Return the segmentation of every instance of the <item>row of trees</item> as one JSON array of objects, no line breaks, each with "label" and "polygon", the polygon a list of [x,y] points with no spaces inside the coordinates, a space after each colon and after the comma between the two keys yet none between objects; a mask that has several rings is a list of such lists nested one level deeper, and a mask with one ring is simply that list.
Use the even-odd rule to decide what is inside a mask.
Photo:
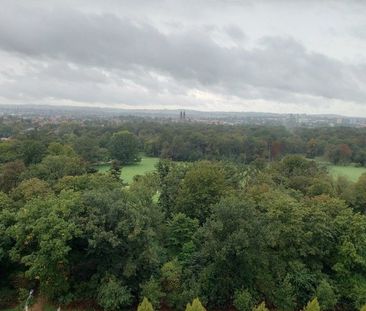
[{"label": "row of trees", "polygon": [[[206,311],[206,310],[198,298],[195,298],[192,303],[193,304],[188,303],[185,310],[188,311]],[[303,310],[306,311],[320,311],[321,309],[318,301],[317,298],[315,298],[309,302],[304,308]],[[154,311],[154,309],[152,305],[147,298],[144,298],[142,302],[138,305],[137,311]],[[256,307],[252,307],[252,311],[269,311],[264,302],[261,303],[261,304]],[[366,309],[366,305],[360,310],[363,311]]]},{"label": "row of trees", "polygon": [[29,133],[25,137],[21,136],[0,143],[0,163],[6,163],[17,160],[22,161],[26,166],[38,164],[46,157],[50,155],[65,155],[71,157],[79,157],[85,162],[91,164],[101,161],[108,161],[112,159],[118,160],[123,164],[130,164],[139,161],[139,153],[142,149],[138,138],[127,130],[123,130],[112,133],[103,147],[99,145],[100,142],[95,138],[86,137],[82,136],[69,141],[64,137],[57,139],[53,135],[49,137],[42,131],[36,131]]},{"label": "row of trees", "polygon": [[[303,154],[310,158],[323,157],[336,164],[344,164],[352,162],[362,165],[366,165],[366,129],[336,127],[311,129],[307,128],[298,128],[291,131],[283,127],[212,125],[197,123],[187,123],[181,124],[152,122],[145,120],[137,119],[132,122],[125,121],[118,125],[112,124],[108,121],[80,122],[74,121],[58,125],[51,125],[35,126],[25,120],[21,127],[17,121],[0,129],[0,136],[10,135],[13,140],[0,143],[0,163],[18,159],[22,160],[26,165],[38,163],[47,152],[47,146],[51,143],[57,142],[69,146],[86,162],[93,163],[115,159],[127,164],[138,160],[138,153],[143,151],[148,155],[171,159],[176,161],[217,160],[229,160],[247,164],[257,159],[274,160],[279,159],[288,154]],[[27,126],[34,126],[33,130],[26,131]],[[125,148],[118,148],[123,144]]]}]

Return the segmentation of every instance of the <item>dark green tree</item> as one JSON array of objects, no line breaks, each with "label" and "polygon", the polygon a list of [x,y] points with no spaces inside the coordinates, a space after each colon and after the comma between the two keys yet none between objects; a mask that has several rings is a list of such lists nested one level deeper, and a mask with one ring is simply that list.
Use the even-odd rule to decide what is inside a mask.
[{"label": "dark green tree", "polygon": [[119,161],[123,164],[131,164],[140,161],[139,154],[139,142],[137,137],[133,134],[128,131],[122,131],[113,134],[109,144],[109,148],[112,158]]},{"label": "dark green tree", "polygon": [[132,296],[129,289],[121,284],[122,283],[112,276],[108,276],[103,280],[101,285],[98,291],[98,297],[97,297],[99,305],[103,307],[104,310],[109,311],[121,310],[130,305],[132,301]]}]

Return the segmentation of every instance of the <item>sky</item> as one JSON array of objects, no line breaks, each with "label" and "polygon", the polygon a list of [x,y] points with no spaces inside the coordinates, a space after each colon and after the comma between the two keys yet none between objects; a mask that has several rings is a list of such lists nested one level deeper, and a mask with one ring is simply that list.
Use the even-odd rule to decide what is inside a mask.
[{"label": "sky", "polygon": [[1,0],[0,21],[0,104],[15,104],[67,105],[145,109],[190,109],[206,111],[247,111],[285,113],[327,113],[366,117],[366,1],[359,0],[252,0],[69,0]]}]

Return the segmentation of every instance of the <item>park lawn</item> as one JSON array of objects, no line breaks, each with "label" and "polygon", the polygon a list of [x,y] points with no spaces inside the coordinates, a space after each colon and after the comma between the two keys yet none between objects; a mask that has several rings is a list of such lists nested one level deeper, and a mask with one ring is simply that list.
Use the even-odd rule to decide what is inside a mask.
[{"label": "park lawn", "polygon": [[327,165],[328,169],[331,175],[335,177],[343,176],[347,178],[351,181],[356,182],[360,176],[364,173],[366,173],[366,168],[364,167],[359,167],[348,165],[349,166],[333,165]]},{"label": "park lawn", "polygon": [[315,160],[320,166],[325,167],[326,167],[330,175],[334,177],[334,178],[341,177],[346,177],[349,181],[356,182],[357,182],[358,178],[364,173],[366,173],[366,167],[358,167],[354,164],[344,165],[336,165],[332,164],[328,161],[321,157],[317,157],[314,159],[308,159],[311,160]]},{"label": "park lawn", "polygon": [[[134,176],[139,175],[143,175],[156,169],[155,166],[158,162],[160,158],[143,156],[141,158],[141,162],[135,164],[123,166],[122,169],[121,176],[123,181],[127,183],[133,182],[132,181]],[[104,164],[97,167],[98,171],[104,173],[108,172],[110,168],[110,164]]]}]

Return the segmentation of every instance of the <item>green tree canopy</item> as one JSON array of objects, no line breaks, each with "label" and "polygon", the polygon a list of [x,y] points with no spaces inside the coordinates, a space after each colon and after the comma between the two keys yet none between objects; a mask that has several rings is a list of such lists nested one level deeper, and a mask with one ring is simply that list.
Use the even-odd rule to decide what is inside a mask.
[{"label": "green tree canopy", "polygon": [[121,131],[113,134],[109,143],[109,148],[112,158],[119,161],[123,164],[131,164],[140,161],[139,154],[139,143],[138,139],[135,135],[128,131]]},{"label": "green tree canopy", "polygon": [[125,286],[122,285],[120,281],[118,281],[115,277],[111,276],[107,277],[103,280],[98,292],[98,301],[100,305],[107,311],[113,311],[120,310],[130,305],[132,300],[132,296],[129,289]]}]

